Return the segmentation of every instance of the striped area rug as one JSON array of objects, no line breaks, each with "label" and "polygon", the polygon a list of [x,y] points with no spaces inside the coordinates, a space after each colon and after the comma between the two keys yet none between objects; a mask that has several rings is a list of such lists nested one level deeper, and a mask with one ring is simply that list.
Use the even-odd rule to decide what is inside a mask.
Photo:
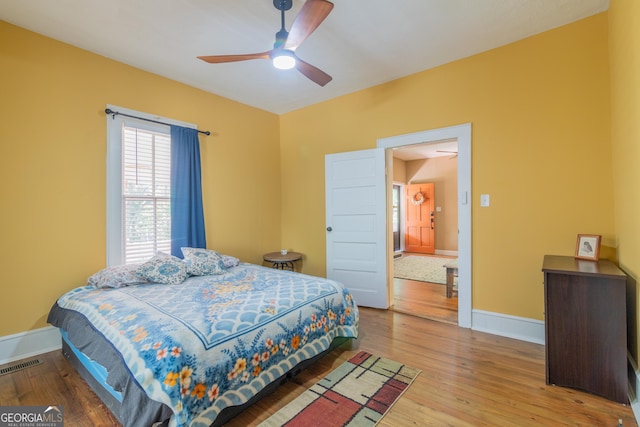
[{"label": "striped area rug", "polygon": [[259,425],[259,427],[301,426],[299,427],[322,426],[329,427],[352,426],[364,427],[375,426],[412,383],[421,371],[389,359],[379,357],[366,352],[360,352],[334,370],[305,392]]}]

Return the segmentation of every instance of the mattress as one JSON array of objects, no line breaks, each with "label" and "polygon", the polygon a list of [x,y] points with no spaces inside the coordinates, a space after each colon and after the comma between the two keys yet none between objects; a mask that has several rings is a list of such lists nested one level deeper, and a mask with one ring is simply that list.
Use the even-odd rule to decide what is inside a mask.
[{"label": "mattress", "polygon": [[[98,289],[88,286],[73,289],[61,297],[51,309],[49,322],[61,329],[69,352],[107,392],[100,395],[123,425],[151,425],[157,422],[173,426],[212,426],[225,409],[245,405],[301,365],[329,351],[336,338],[356,338],[359,320],[357,307],[348,290],[341,283],[321,278],[249,264],[242,264],[220,275],[192,277],[177,285],[145,284],[115,289]],[[98,363],[102,369],[91,370],[91,361]]]}]

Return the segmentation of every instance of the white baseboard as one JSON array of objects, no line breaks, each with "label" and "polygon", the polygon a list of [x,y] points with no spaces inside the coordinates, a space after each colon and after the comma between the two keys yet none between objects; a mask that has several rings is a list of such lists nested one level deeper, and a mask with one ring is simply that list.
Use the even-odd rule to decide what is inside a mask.
[{"label": "white baseboard", "polygon": [[629,378],[630,382],[629,387],[629,397],[630,405],[637,423],[640,419],[640,403],[638,400],[638,396],[640,396],[640,374],[637,365],[632,356],[630,352],[627,352],[628,365],[630,365],[635,377],[635,383]]},{"label": "white baseboard", "polygon": [[61,336],[57,328],[50,326],[6,336],[0,337],[0,364],[10,363],[14,361],[34,356],[61,348]]},{"label": "white baseboard", "polygon": [[544,345],[545,341],[545,330],[543,321],[480,310],[472,310],[472,329],[497,335],[520,340]]},{"label": "white baseboard", "polygon": [[[639,423],[640,417],[639,418],[640,412],[640,404],[639,404],[637,399],[633,400],[635,401],[631,401],[630,405],[635,419],[637,423]],[[631,395],[630,398],[631,400]]]},{"label": "white baseboard", "polygon": [[458,255],[458,251],[448,250],[440,250],[436,249],[435,251],[435,255],[456,256],[455,257],[459,256]]}]

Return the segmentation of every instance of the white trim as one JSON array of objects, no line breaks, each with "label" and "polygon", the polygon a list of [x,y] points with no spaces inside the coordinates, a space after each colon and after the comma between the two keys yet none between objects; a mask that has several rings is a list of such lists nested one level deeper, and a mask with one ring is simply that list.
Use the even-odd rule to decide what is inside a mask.
[{"label": "white trim", "polygon": [[436,249],[435,251],[435,255],[453,256],[458,257],[458,251],[448,250],[440,250]]},{"label": "white trim", "polygon": [[[403,202],[402,204],[405,184],[399,182],[393,181],[391,186],[399,186],[399,204],[398,208],[399,222],[399,231],[400,247],[398,251],[393,252],[398,253],[404,252],[405,248],[405,243],[404,224],[403,220],[404,216],[404,210],[405,208]],[[393,247],[393,241],[390,246]],[[393,235],[393,233],[390,234]]]},{"label": "white trim", "polygon": [[11,335],[0,337],[0,364],[10,363],[14,361],[27,358],[44,353],[60,349],[61,347],[61,336],[57,327],[48,326],[41,328],[32,330]]},{"label": "white trim", "polygon": [[634,396],[629,395],[630,403],[630,405],[636,421],[636,423],[640,424],[640,405],[637,398],[632,401],[631,402],[631,398]]},{"label": "white trim", "polygon": [[[122,133],[123,116],[116,116],[114,117],[107,115],[106,120],[107,151],[106,160],[106,262],[107,266],[122,264],[121,247],[122,249],[122,239],[120,227],[122,220]],[[107,107],[116,111],[121,110],[117,107],[109,105]]]},{"label": "white trim", "polygon": [[391,149],[408,145],[429,143],[447,140],[457,140],[458,146],[458,242],[459,261],[458,276],[459,283],[458,306],[458,325],[467,328],[472,327],[472,279],[471,268],[472,264],[471,231],[471,198],[471,123],[467,123],[448,127],[408,134],[378,139],[377,147]]},{"label": "white trim", "polygon": [[629,392],[628,394],[630,403],[636,422],[640,423],[640,401],[639,403],[638,398],[640,391],[640,374],[638,370],[637,366],[630,352],[627,352],[628,365],[630,365],[633,370],[635,377],[635,389],[634,384],[630,383],[629,386]]},{"label": "white trim", "polygon": [[480,310],[473,310],[473,325],[472,329],[478,331],[534,343],[545,345],[545,332],[544,321],[533,319]]}]

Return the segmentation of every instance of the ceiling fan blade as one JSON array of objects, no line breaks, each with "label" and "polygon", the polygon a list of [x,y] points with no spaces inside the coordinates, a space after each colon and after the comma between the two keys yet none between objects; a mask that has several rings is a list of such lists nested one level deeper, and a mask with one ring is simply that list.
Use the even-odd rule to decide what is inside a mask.
[{"label": "ceiling fan blade", "polygon": [[284,48],[295,51],[308,36],[313,33],[329,14],[334,7],[333,3],[326,0],[307,0],[296,17],[292,25],[285,43]]},{"label": "ceiling fan blade", "polygon": [[269,59],[270,51],[265,52],[251,54],[229,55],[200,56],[197,57],[197,58],[209,63],[222,63],[242,61],[248,60],[259,59]]},{"label": "ceiling fan blade", "polygon": [[308,78],[316,83],[321,86],[324,86],[332,80],[332,77],[323,71],[314,66],[303,61],[296,57],[296,69]]}]

